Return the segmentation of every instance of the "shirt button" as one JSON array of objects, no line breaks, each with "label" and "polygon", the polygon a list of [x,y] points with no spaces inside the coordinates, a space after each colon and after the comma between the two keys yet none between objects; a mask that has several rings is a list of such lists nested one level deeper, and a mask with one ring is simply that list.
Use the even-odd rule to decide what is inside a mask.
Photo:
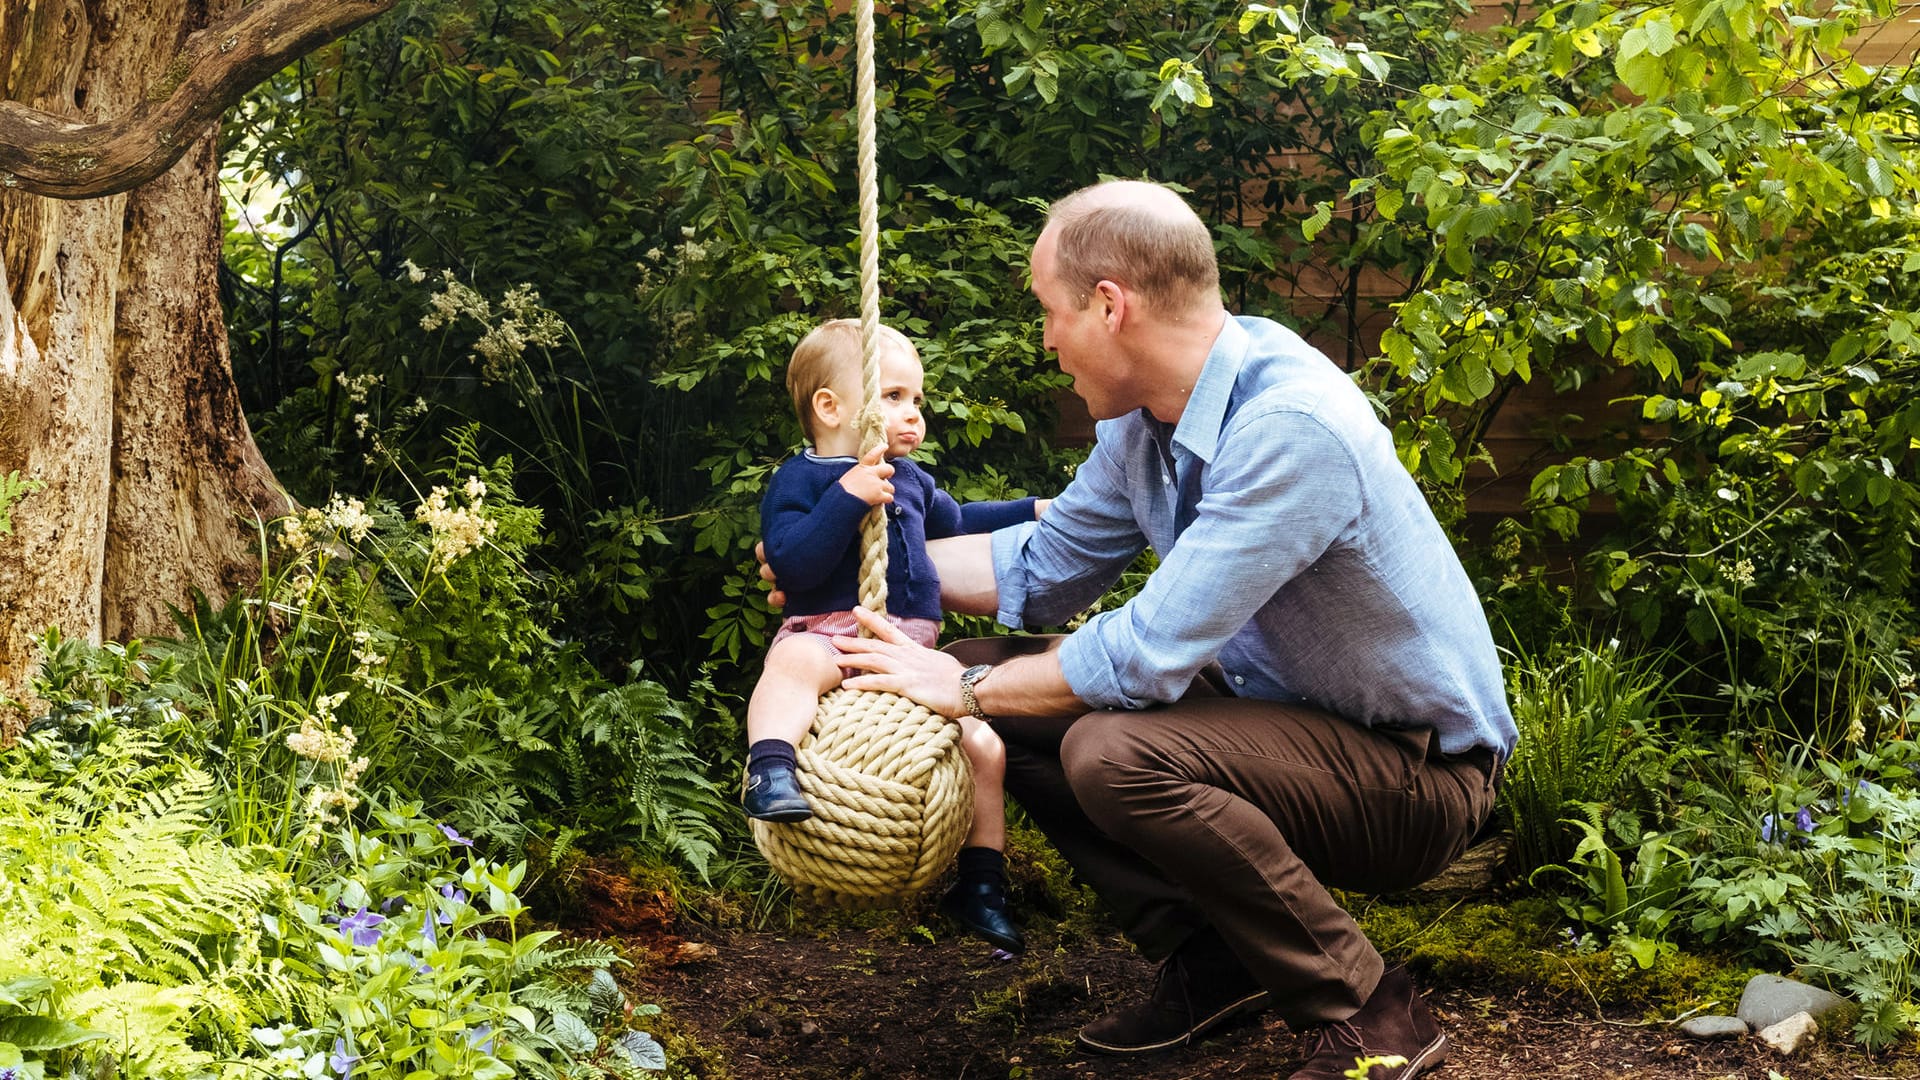
[{"label": "shirt button", "polygon": [[1244,685],[1245,681],[1244,677],[1237,675],[1233,676],[1234,685]]}]

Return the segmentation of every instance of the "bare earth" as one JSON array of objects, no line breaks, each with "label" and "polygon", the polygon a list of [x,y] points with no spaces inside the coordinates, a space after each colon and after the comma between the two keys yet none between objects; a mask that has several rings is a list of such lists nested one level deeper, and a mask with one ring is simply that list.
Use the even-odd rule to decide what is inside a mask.
[{"label": "bare earth", "polygon": [[[1078,1025],[1150,986],[1154,969],[1117,938],[1058,945],[1044,932],[1032,936],[1030,952],[1015,961],[994,960],[988,947],[939,929],[931,935],[860,930],[772,933],[713,932],[680,925],[679,962],[644,965],[635,989],[705,1045],[721,1052],[735,1080],[847,1080],[851,1078],[1213,1080],[1232,1077],[1286,1078],[1311,1045],[1271,1016],[1251,1019],[1196,1046],[1141,1060],[1086,1056],[1072,1045]],[[1754,1040],[1701,1044],[1630,1015],[1599,1020],[1590,1007],[1528,991],[1491,993],[1473,986],[1430,986],[1430,999],[1453,1040],[1450,1061],[1436,1076],[1461,1080],[1532,1078],[1674,1080],[1697,1078],[1868,1080],[1920,1077],[1920,1061],[1910,1052],[1873,1057],[1829,1041],[1789,1062]]]}]

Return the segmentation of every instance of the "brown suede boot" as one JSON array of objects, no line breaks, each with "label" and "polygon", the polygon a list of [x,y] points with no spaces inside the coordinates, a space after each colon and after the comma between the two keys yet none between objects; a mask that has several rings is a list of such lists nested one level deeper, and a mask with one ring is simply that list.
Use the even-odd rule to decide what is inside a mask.
[{"label": "brown suede boot", "polygon": [[1198,932],[1161,964],[1152,993],[1147,1000],[1118,1009],[1082,1027],[1077,1042],[1084,1050],[1111,1055],[1149,1054],[1186,1044],[1237,1017],[1260,1011],[1268,1005],[1268,995],[1210,927]]},{"label": "brown suede boot", "polygon": [[1405,1060],[1400,1066],[1374,1065],[1367,1074],[1368,1080],[1413,1080],[1434,1070],[1446,1059],[1449,1043],[1403,967],[1396,966],[1386,969],[1371,997],[1355,1015],[1323,1026],[1314,1053],[1289,1080],[1344,1080],[1360,1058],[1396,1057]]}]

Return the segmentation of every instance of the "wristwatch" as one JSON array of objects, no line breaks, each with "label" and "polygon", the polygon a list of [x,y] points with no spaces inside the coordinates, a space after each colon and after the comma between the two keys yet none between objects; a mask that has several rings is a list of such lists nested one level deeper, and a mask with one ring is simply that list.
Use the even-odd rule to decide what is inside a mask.
[{"label": "wristwatch", "polygon": [[990,664],[979,664],[967,668],[960,674],[959,683],[962,703],[969,716],[982,721],[991,721],[991,717],[980,707],[975,692],[975,687],[994,667]]}]

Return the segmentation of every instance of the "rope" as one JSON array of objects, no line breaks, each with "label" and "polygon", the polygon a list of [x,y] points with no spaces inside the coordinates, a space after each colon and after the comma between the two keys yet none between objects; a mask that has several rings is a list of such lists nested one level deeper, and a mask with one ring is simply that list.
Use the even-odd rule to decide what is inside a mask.
[{"label": "rope", "polygon": [[[814,816],[792,825],[752,821],[755,842],[776,872],[804,898],[856,908],[879,906],[923,892],[954,858],[972,824],[972,769],[959,743],[960,725],[901,696],[834,689],[823,697],[812,728],[797,749],[800,783]],[[863,403],[857,419],[862,457],[886,441],[880,404],[879,246],[873,0],[855,0],[857,165],[859,224]],[[888,531],[884,507],[875,506],[862,518],[859,605],[885,616]]]},{"label": "rope", "polygon": [[[880,409],[880,383],[879,246],[877,172],[877,122],[873,0],[855,0],[857,72],[856,85],[857,169],[859,234],[859,301],[863,359],[863,405],[858,415],[861,457],[885,441],[884,419]],[[862,551],[859,603],[872,612],[886,614],[887,531],[884,508],[876,505],[863,517],[861,529]],[[871,636],[863,626],[861,636]]]}]

